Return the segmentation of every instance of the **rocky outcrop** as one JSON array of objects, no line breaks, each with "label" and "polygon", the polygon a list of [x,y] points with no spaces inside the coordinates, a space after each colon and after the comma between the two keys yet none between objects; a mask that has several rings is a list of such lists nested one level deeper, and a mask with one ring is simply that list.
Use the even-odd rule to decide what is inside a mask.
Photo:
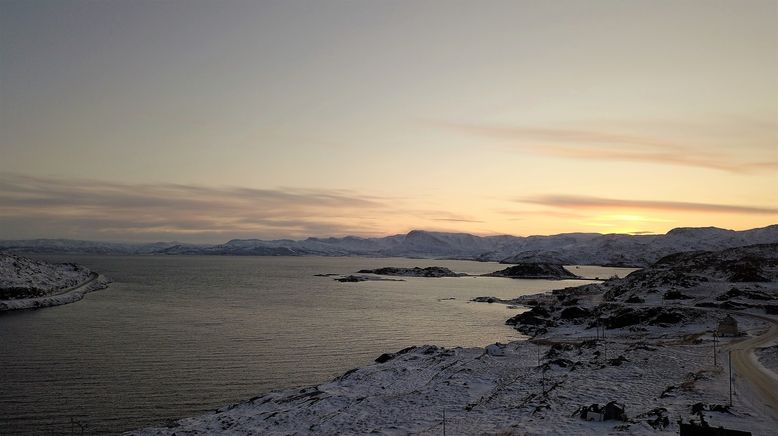
[{"label": "rocky outcrop", "polygon": [[354,282],[375,281],[405,281],[401,279],[393,279],[376,277],[356,275],[346,275],[348,276],[337,277],[333,279],[340,282]]},{"label": "rocky outcrop", "polygon": [[457,277],[466,276],[466,274],[454,272],[444,267],[434,266],[424,268],[416,267],[412,268],[386,267],[371,270],[369,269],[364,269],[357,272],[361,274],[371,274],[392,276],[415,277]]},{"label": "rocky outcrop", "polygon": [[607,289],[603,297],[607,301],[621,301],[628,297],[640,298],[645,296],[635,295],[634,290],[639,290],[644,294],[661,292],[669,300],[689,299],[688,290],[704,285],[720,283],[730,283],[738,285],[719,297],[719,302],[735,298],[759,299],[768,300],[775,296],[753,289],[747,289],[747,282],[755,286],[761,283],[778,282],[778,244],[761,244],[716,251],[706,251],[679,253],[664,257],[648,268],[633,272],[623,279],[607,281],[604,285]]},{"label": "rocky outcrop", "polygon": [[556,264],[534,263],[523,263],[514,265],[505,269],[484,275],[490,277],[501,277],[523,279],[548,279],[552,280],[565,279],[575,279],[580,277],[568,271],[561,265]]}]

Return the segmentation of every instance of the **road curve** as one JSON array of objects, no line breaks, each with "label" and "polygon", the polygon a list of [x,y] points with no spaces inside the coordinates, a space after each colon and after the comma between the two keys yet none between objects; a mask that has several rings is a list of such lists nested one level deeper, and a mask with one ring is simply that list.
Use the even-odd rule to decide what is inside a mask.
[{"label": "road curve", "polygon": [[89,276],[88,276],[87,280],[75,285],[68,288],[63,289],[55,293],[46,296],[49,297],[63,295],[74,291],[78,291],[95,281],[100,275],[94,272],[90,272]]},{"label": "road curve", "polygon": [[778,378],[775,373],[763,367],[758,361],[754,353],[755,349],[760,348],[778,339],[778,321],[769,317],[743,312],[737,312],[738,315],[747,316],[765,321],[772,324],[770,329],[758,336],[726,345],[725,349],[731,350],[732,365],[735,373],[746,379],[751,385],[753,390],[770,410],[774,420],[778,421]]},{"label": "road curve", "polygon": [[[107,287],[109,281],[96,273],[92,272],[87,280],[68,288],[63,289],[55,293],[40,297],[22,299],[0,300],[0,313],[15,310],[35,309],[61,305],[75,302],[81,300],[86,293]],[[99,280],[103,280],[102,282],[94,283]]]}]

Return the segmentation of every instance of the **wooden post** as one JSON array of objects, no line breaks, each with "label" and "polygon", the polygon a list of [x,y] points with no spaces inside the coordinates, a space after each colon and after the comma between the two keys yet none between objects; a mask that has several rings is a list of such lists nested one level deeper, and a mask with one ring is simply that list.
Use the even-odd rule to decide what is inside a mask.
[{"label": "wooden post", "polygon": [[732,372],[731,355],[731,351],[730,349],[728,353],[729,361],[729,406],[732,407]]}]

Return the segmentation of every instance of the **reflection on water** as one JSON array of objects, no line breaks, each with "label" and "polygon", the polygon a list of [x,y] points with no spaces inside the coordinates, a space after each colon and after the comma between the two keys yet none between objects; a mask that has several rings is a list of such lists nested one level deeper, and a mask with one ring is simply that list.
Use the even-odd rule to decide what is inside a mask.
[{"label": "reflection on water", "polygon": [[479,274],[505,267],[488,263],[399,259],[288,257],[169,257],[49,256],[46,260],[79,262],[114,279],[109,289],[89,294],[79,303],[40,310],[0,315],[0,434],[25,433],[70,433],[71,418],[87,427],[86,434],[123,431],[188,416],[254,396],[272,389],[323,382],[353,367],[368,364],[381,353],[426,343],[448,346],[481,346],[497,341],[519,340],[522,336],[504,325],[504,320],[517,312],[500,305],[467,303],[470,298],[486,295],[506,298],[582,283],[577,281],[535,281],[488,278],[407,279],[403,282],[340,283],[315,273],[352,273],[359,269],[386,266],[444,266],[459,272]]}]

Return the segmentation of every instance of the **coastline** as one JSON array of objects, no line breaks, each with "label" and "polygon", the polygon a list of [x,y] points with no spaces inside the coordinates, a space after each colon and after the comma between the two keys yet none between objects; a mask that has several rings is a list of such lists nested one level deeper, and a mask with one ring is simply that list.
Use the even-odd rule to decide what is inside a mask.
[{"label": "coastline", "polygon": [[111,282],[108,278],[98,273],[90,272],[89,279],[79,284],[60,291],[58,293],[41,297],[21,299],[5,300],[0,300],[0,313],[8,311],[34,309],[57,306],[76,302],[84,298],[85,294],[107,288]]},{"label": "coastline", "polygon": [[[696,403],[705,409],[727,405],[727,368],[721,363],[727,353],[719,351],[718,366],[712,363],[712,337],[706,337],[704,327],[718,319],[716,313],[707,310],[705,319],[672,331],[657,327],[638,334],[627,329],[607,332],[607,338],[595,340],[593,331],[574,326],[564,326],[551,330],[541,338],[494,345],[483,348],[441,348],[430,345],[414,347],[381,357],[377,363],[349,371],[327,383],[301,388],[275,391],[195,417],[180,419],[170,426],[130,431],[125,435],[171,435],[176,433],[299,434],[438,434],[442,431],[444,410],[447,430],[453,434],[493,433],[514,434],[598,434],[626,430],[632,434],[677,434],[678,426],[673,420],[680,416],[686,422],[697,417],[689,408]],[[772,429],[778,417],[765,415],[762,408],[747,401],[748,381],[737,379],[738,389],[733,406],[727,412],[705,411],[705,418],[711,425],[750,430],[762,435]],[[575,414],[579,407],[612,402],[623,403],[630,421],[587,422]],[[762,337],[765,320],[743,319],[743,325],[755,341]],[[729,346],[736,347],[738,340],[734,338]]]}]

